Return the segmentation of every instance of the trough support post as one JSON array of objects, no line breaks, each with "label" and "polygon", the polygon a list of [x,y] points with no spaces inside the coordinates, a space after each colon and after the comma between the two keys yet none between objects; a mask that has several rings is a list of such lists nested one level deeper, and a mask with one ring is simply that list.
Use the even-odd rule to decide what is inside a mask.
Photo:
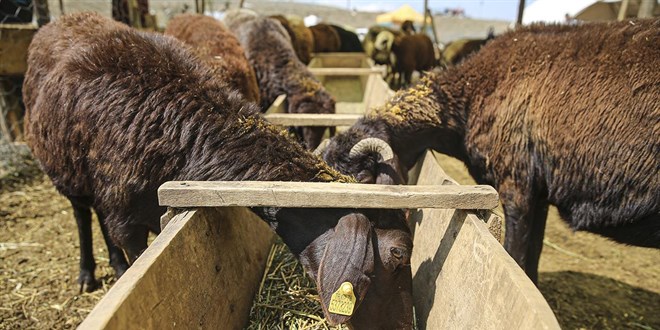
[{"label": "trough support post", "polygon": [[38,26],[40,27],[50,22],[50,14],[47,0],[35,0],[34,3],[37,22]]},{"label": "trough support post", "polygon": [[641,0],[637,15],[638,18],[650,18],[654,17],[654,11],[655,7],[657,4],[656,0]]},{"label": "trough support post", "polygon": [[627,14],[629,4],[629,0],[623,0],[621,4],[621,5],[617,18],[618,21],[621,21],[625,19]]}]

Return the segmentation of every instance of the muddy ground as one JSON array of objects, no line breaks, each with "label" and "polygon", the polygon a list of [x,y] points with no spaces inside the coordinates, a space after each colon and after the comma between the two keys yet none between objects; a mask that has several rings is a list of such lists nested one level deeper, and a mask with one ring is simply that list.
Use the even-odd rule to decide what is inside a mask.
[{"label": "muddy ground", "polygon": [[[47,178],[40,177],[28,184],[0,191],[0,329],[25,329],[29,328],[58,329],[72,328],[79,324],[114,282],[112,270],[109,266],[104,243],[95,223],[94,238],[97,266],[96,274],[102,284],[102,288],[92,293],[80,293],[76,282],[79,260],[76,227],[68,201],[57,193]],[[564,329],[660,329],[660,253],[656,250],[625,246],[588,233],[573,233],[559,218],[554,208],[550,213],[544,249],[541,261],[540,288]],[[439,156],[443,166],[451,176],[464,183],[472,181],[464,171],[463,165],[445,156]]]}]

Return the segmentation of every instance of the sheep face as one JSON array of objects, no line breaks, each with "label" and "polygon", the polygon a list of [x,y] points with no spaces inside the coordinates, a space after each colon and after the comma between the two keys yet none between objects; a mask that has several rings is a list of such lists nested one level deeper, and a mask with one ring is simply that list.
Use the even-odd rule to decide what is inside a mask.
[{"label": "sheep face", "polygon": [[[316,238],[300,255],[301,262],[316,282],[325,316],[331,324],[348,323],[355,328],[400,329],[412,329],[412,278],[410,264],[410,257],[412,250],[412,237],[406,223],[403,212],[399,210],[379,211],[374,210],[361,213],[351,213],[340,218],[337,225]],[[352,315],[341,315],[329,311],[332,296],[346,282],[351,283],[356,300]]]},{"label": "sheep face", "polygon": [[370,131],[362,131],[358,129],[351,129],[335,137],[314,152],[319,155],[330,165],[341,173],[354,176],[358,182],[373,184],[388,184],[393,185],[407,183],[407,169],[394,153],[386,140],[378,138],[368,138],[374,136],[386,137],[385,131],[380,131],[377,126],[372,126]]},{"label": "sheep face", "polygon": [[[320,90],[313,93],[306,93],[302,95],[295,95],[291,96],[288,106],[288,113],[323,113],[327,114],[331,113],[335,113],[335,99],[325,91]],[[302,127],[301,132],[301,136],[307,148],[312,150],[320,144],[325,130],[329,127]]]}]

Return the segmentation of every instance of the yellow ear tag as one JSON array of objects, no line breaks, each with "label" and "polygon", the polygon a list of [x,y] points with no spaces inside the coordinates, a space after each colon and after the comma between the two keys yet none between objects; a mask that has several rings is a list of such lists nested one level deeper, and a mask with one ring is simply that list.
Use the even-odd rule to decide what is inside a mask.
[{"label": "yellow ear tag", "polygon": [[331,298],[330,303],[328,308],[329,312],[342,315],[350,316],[353,312],[356,300],[353,290],[353,285],[349,282],[343,282],[340,286],[338,290],[334,292]]}]

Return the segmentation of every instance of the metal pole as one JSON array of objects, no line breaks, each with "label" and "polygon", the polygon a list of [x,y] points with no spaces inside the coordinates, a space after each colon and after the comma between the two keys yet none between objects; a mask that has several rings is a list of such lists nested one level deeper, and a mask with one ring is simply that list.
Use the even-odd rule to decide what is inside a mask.
[{"label": "metal pole", "polygon": [[60,15],[64,15],[65,14],[64,9],[63,0],[59,0]]},{"label": "metal pole", "polygon": [[239,4],[239,8],[243,8],[243,7],[245,0],[240,0]]},{"label": "metal pole", "polygon": [[525,5],[525,0],[520,0],[519,3],[517,16],[516,25],[521,25],[522,23],[523,14]]},{"label": "metal pole", "polygon": [[[426,32],[427,22],[427,13],[429,13],[428,4],[428,0],[424,0],[424,17],[422,26],[421,31]],[[435,34],[435,31],[434,32]],[[436,41],[437,43],[437,40]]]}]

